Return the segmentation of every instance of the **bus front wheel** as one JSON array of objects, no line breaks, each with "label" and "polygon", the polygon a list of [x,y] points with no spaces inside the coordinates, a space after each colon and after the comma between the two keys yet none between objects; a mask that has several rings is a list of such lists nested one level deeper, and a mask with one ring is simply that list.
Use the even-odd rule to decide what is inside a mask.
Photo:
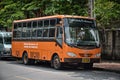
[{"label": "bus front wheel", "polygon": [[52,62],[53,60],[52,64],[53,62],[53,67],[58,70],[61,69],[61,64],[60,59],[58,55],[56,55],[54,56]]}]

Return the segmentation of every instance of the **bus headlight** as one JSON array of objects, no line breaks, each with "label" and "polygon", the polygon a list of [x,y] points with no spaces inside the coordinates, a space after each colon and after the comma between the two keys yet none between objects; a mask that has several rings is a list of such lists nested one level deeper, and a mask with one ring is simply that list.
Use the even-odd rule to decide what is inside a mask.
[{"label": "bus headlight", "polygon": [[71,52],[67,52],[67,55],[71,57],[76,57],[77,55],[75,53]]},{"label": "bus headlight", "polygon": [[101,55],[101,53],[97,53],[96,55],[95,53],[95,57],[100,57]]}]

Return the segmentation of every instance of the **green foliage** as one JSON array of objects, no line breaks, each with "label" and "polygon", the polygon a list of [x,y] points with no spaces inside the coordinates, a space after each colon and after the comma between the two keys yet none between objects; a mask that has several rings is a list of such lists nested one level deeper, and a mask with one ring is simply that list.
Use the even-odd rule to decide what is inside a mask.
[{"label": "green foliage", "polygon": [[19,2],[15,2],[14,0],[8,0],[10,1],[6,0],[3,0],[0,4],[0,9],[1,7],[0,13],[1,17],[0,15],[0,24],[6,27],[11,27],[12,25],[13,20],[21,19],[25,17],[24,14],[24,12],[20,10],[20,6],[19,8],[20,4],[19,3],[21,2],[17,1]]},{"label": "green foliage", "polygon": [[119,20],[120,22],[120,14],[119,16],[120,12],[120,4],[117,3],[112,1],[106,0],[97,0],[95,4],[95,12],[97,20],[101,27],[105,28],[109,27],[110,28],[112,27],[110,25],[114,23],[114,22]]},{"label": "green foliage", "polygon": [[49,15],[47,14],[51,15],[56,14],[61,14],[76,15],[81,15],[82,16],[87,15],[87,11],[86,7],[87,9],[86,3],[87,5],[87,0],[82,1],[80,0],[51,0],[50,4],[48,5],[47,6],[45,12],[45,14]]},{"label": "green foliage", "polygon": [[[23,19],[28,18],[39,17],[49,15],[62,14],[73,15],[88,16],[88,0],[2,0],[0,3],[0,25],[2,25],[8,27],[12,27],[12,24],[13,20]],[[97,19],[96,19],[100,25],[101,26],[105,28],[106,27],[114,23],[115,24],[120,22],[120,0],[95,0],[95,10],[94,8],[95,14]]]},{"label": "green foliage", "polygon": [[15,20],[27,18],[38,17],[48,15],[62,14],[77,15],[87,15],[87,9],[86,11],[87,5],[86,7],[87,0],[18,0],[20,1],[16,0],[4,0],[0,2],[0,9],[1,7],[0,13],[1,17],[0,15],[0,24],[4,26],[11,27],[12,25],[13,20]]}]

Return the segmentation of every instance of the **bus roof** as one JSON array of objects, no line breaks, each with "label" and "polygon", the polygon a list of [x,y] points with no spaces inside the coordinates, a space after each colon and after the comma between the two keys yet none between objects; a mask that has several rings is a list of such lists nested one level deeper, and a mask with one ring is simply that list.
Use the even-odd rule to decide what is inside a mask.
[{"label": "bus roof", "polygon": [[27,19],[19,20],[15,20],[14,23],[18,22],[22,22],[31,21],[43,19],[54,18],[80,18],[87,19],[91,19],[96,20],[93,18],[81,16],[68,15],[53,15],[55,16],[50,16],[40,17]]}]

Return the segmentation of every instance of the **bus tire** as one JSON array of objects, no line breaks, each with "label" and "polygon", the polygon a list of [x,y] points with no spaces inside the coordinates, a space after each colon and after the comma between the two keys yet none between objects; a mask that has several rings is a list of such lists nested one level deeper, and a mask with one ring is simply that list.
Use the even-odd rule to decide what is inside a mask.
[{"label": "bus tire", "polygon": [[53,60],[52,65],[53,63],[53,68],[57,70],[61,69],[61,65],[62,67],[59,56],[57,55],[54,56],[52,62]]},{"label": "bus tire", "polygon": [[26,53],[24,53],[22,57],[23,64],[28,65],[30,62],[28,58],[28,54]]}]

